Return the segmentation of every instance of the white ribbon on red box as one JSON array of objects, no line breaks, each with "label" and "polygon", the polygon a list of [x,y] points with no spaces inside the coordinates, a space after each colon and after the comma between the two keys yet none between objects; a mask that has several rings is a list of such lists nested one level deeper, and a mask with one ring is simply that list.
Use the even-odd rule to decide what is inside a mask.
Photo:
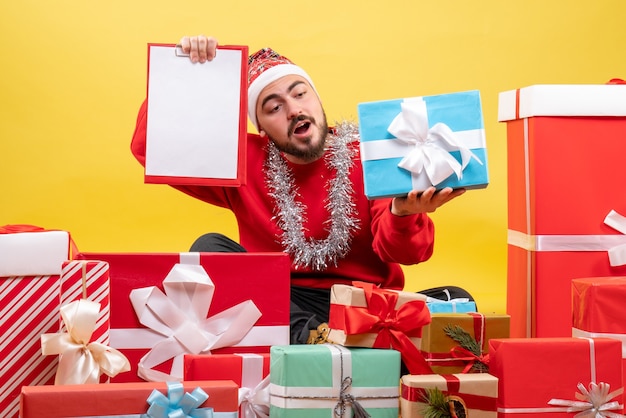
[{"label": "white ribbon on red box", "polygon": [[[233,346],[242,340],[262,315],[252,300],[247,300],[208,318],[207,317],[216,286],[199,262],[199,254],[194,253],[181,254],[181,263],[175,264],[163,282],[164,293],[156,286],[134,289],[130,295],[131,302],[140,322],[153,331],[154,343],[147,354],[142,357],[138,366],[138,375],[147,381],[160,381],[183,380],[183,355],[187,353],[194,354],[207,353],[217,348]],[[139,340],[136,330],[132,330],[114,346],[127,348],[128,339]],[[157,366],[173,358],[173,364],[169,374],[153,369]]]},{"label": "white ribbon on red box", "polygon": [[242,383],[238,393],[238,401],[241,408],[241,418],[269,418],[270,393],[269,392],[269,376],[263,377],[263,356],[251,353],[236,354],[242,358]]},{"label": "white ribbon on red box", "polygon": [[615,211],[611,210],[604,220],[604,224],[613,228],[622,233],[624,235],[531,235],[513,230],[508,230],[508,243],[515,246],[531,251],[607,251],[609,260],[611,266],[620,266],[626,264],[626,218]]}]

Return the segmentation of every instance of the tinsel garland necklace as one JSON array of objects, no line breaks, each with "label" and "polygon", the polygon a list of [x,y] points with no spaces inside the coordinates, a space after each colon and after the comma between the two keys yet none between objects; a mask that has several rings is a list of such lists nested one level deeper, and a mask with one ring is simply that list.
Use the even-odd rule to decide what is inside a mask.
[{"label": "tinsel garland necklace", "polygon": [[329,180],[326,185],[328,196],[324,203],[331,218],[326,221],[328,234],[324,239],[306,238],[304,233],[305,205],[295,199],[299,196],[293,174],[277,147],[270,140],[266,168],[266,180],[270,195],[275,200],[277,225],[282,229],[281,243],[284,249],[292,258],[296,268],[310,268],[317,271],[323,270],[331,264],[336,266],[337,260],[344,257],[349,250],[353,232],[359,228],[358,221],[355,215],[355,205],[352,199],[353,189],[349,174],[353,165],[353,150],[347,145],[358,137],[358,128],[354,123],[342,122],[336,126],[335,132],[331,137],[324,157],[326,165],[336,173],[335,177]]}]

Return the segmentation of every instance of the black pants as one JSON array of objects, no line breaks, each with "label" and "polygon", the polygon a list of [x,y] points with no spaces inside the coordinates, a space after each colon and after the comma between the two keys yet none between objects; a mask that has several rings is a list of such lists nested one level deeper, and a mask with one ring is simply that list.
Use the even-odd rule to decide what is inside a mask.
[{"label": "black pants", "polygon": [[[321,324],[328,321],[330,302],[330,290],[309,288],[297,286],[291,286],[290,320],[290,338],[291,344],[303,344],[307,342],[310,330],[315,330]],[[192,245],[190,249],[191,252],[247,252],[240,244],[221,234],[209,233],[199,237]],[[459,298],[467,298],[471,301],[475,301],[472,295],[464,289],[454,286],[445,286],[428,289],[417,292],[433,298],[444,300]]]}]

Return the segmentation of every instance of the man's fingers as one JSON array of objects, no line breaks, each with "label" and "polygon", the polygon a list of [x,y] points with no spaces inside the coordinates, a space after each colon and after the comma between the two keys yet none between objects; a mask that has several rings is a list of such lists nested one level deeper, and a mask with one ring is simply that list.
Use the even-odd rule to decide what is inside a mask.
[{"label": "man's fingers", "polygon": [[185,37],[182,37],[179,43],[181,45],[183,53],[189,54],[191,46],[190,45],[190,38],[187,36],[183,36]]}]

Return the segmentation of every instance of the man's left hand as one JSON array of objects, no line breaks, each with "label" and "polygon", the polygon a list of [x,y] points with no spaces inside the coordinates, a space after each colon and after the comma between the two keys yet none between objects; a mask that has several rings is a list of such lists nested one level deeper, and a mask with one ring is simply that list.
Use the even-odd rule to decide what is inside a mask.
[{"label": "man's left hand", "polygon": [[394,215],[403,216],[421,213],[431,213],[441,206],[464,193],[467,191],[463,188],[455,189],[448,187],[437,191],[435,187],[431,187],[422,192],[416,190],[410,191],[406,197],[396,197],[392,199],[391,211]]}]

